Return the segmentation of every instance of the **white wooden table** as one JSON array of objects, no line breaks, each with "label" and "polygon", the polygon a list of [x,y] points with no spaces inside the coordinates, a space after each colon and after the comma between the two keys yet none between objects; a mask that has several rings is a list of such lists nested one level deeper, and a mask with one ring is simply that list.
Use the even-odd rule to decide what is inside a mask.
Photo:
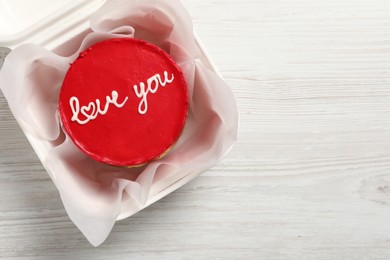
[{"label": "white wooden table", "polygon": [[196,30],[210,54],[236,95],[241,113],[240,140],[230,154],[216,166],[194,181],[131,218],[118,223],[106,242],[98,248],[93,248],[68,218],[55,188],[11,114],[4,98],[0,98],[0,257],[15,259],[159,259],[357,259],[390,259],[390,0],[297,0],[291,1],[239,0],[183,0],[194,20]]}]

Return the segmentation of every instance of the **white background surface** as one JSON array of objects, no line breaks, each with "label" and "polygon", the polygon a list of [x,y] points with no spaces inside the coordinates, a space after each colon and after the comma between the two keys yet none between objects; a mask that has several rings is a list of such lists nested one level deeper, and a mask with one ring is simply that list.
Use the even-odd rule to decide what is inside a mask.
[{"label": "white background surface", "polygon": [[15,259],[118,259],[137,259],[143,257],[153,259],[390,259],[390,2],[386,0],[321,0],[261,0],[183,1],[194,19],[195,28],[215,63],[235,93],[241,112],[240,140],[230,154],[214,168],[184,187],[129,219],[119,222],[106,242],[98,248],[93,248],[67,217],[55,188],[11,114],[4,98],[0,98],[0,257]]}]

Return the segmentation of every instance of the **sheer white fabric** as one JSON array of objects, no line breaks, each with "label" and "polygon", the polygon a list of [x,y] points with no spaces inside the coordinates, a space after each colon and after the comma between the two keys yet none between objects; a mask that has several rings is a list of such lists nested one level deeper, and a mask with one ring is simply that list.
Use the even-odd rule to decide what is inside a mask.
[{"label": "sheer white fabric", "polygon": [[[215,164],[230,148],[237,139],[238,113],[234,97],[230,89],[218,75],[202,62],[202,53],[195,40],[190,17],[178,0],[110,0],[90,18],[91,32],[79,43],[80,49],[69,57],[60,56],[37,45],[27,44],[19,47],[9,54],[0,73],[0,86],[15,117],[29,134],[42,141],[50,142],[51,148],[43,162],[58,189],[65,208],[74,223],[94,246],[100,245],[107,237],[120,214],[128,216],[142,209],[150,198],[152,188],[168,186],[189,173],[198,174]],[[190,107],[186,126],[177,144],[166,156],[143,167],[130,169],[105,165],[94,161],[78,150],[62,130],[57,110],[59,93],[63,79],[69,66],[77,57],[79,52],[100,41],[114,37],[134,37],[146,40],[160,47],[169,53],[182,69],[188,83]]]}]

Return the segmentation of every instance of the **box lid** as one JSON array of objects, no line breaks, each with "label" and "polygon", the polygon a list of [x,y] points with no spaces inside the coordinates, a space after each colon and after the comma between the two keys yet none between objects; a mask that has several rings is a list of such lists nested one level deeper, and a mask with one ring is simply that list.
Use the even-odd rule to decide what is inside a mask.
[{"label": "box lid", "polygon": [[88,19],[91,14],[104,4],[105,0],[63,0],[59,1],[43,0],[0,0],[0,46],[13,48],[23,43],[36,43],[48,49],[53,50],[66,40],[77,34],[84,29],[88,27]]}]

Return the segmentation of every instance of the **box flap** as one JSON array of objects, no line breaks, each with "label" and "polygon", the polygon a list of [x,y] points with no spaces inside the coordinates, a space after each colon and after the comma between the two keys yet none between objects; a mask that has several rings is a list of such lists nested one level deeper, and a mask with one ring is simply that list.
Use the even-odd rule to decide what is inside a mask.
[{"label": "box flap", "polygon": [[62,0],[58,1],[44,0],[0,0],[0,46],[4,46],[13,48],[23,43],[29,42],[39,44],[49,49],[53,49],[66,39],[72,36],[76,31],[80,32],[80,27],[88,27],[88,17],[100,7],[106,1],[102,0],[94,0],[90,1],[82,0]]}]

